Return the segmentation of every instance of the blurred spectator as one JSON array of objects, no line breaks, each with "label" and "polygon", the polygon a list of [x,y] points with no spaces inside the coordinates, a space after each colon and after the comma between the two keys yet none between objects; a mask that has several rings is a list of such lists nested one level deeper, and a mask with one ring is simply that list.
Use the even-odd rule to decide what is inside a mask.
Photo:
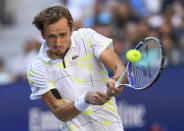
[{"label": "blurred spectator", "polygon": [[5,13],[5,2],[7,1],[3,0],[0,0],[0,24],[3,24]]},{"label": "blurred spectator", "polygon": [[98,32],[106,36],[114,39],[114,49],[123,61],[126,64],[125,54],[128,49],[134,48],[137,43],[145,38],[145,37],[152,36],[156,37],[162,40],[163,45],[166,53],[166,65],[171,66],[182,65],[183,61],[180,56],[184,54],[183,51],[184,43],[183,45],[184,37],[183,39],[184,33],[184,9],[181,1],[179,0],[175,1],[171,0],[157,0],[153,1],[147,0],[129,0],[131,1],[125,0],[96,0],[93,9],[94,9],[93,13],[86,18],[82,19],[82,25],[85,27],[92,27]]},{"label": "blurred spectator", "polygon": [[95,0],[60,0],[61,4],[62,4],[67,7],[70,11],[74,19],[75,23],[75,29],[77,29],[81,27],[81,24],[83,20],[84,19],[88,17],[93,15],[94,11],[92,10],[94,10],[94,6]]},{"label": "blurred spectator", "polygon": [[180,61],[180,65],[183,65],[184,67],[184,56],[183,58],[184,54],[184,34],[183,37],[181,37],[179,41],[180,43],[180,51],[181,55],[180,53],[180,59],[179,57]]},{"label": "blurred spectator", "polygon": [[17,80],[24,80],[28,79],[26,77],[26,72],[27,68],[26,70],[27,65],[30,61],[32,58],[36,56],[40,48],[41,44],[41,42],[39,38],[35,37],[31,37],[31,38],[25,40],[24,46],[23,48],[23,52],[19,54],[16,58],[14,63],[12,67],[13,72],[16,77]]},{"label": "blurred spectator", "polygon": [[112,10],[113,11],[112,14],[112,25],[114,29],[115,27],[116,32],[119,34],[118,32],[121,31],[119,32],[123,31],[121,29],[125,28],[127,23],[128,23],[128,21],[132,19],[131,13],[128,7],[127,3],[123,2],[121,3],[119,3],[115,6],[114,7]]},{"label": "blurred spectator", "polygon": [[146,7],[146,11],[147,10],[149,15],[152,15],[160,13],[162,5],[161,1],[162,3],[162,0],[143,0],[144,6]]},{"label": "blurred spectator", "polygon": [[14,74],[12,74],[6,70],[4,66],[4,62],[2,58],[0,60],[0,85],[2,85],[14,82],[15,80],[14,76],[12,75]]},{"label": "blurred spectator", "polygon": [[171,38],[172,37],[167,36],[169,35],[165,35],[161,37],[161,40],[163,44],[163,46],[165,50],[165,64],[168,65],[177,65],[179,62],[179,52],[178,52],[176,47],[174,47],[173,43],[171,42],[173,42]]},{"label": "blurred spectator", "polygon": [[0,0],[0,25],[9,25],[14,23],[14,18],[13,20],[12,12],[8,12],[6,6],[7,0]]},{"label": "blurred spectator", "polygon": [[177,28],[181,25],[182,19],[184,16],[183,17],[184,11],[183,7],[179,1],[175,1],[173,4],[173,13],[174,13],[171,20],[171,23],[173,27]]},{"label": "blurred spectator", "polygon": [[[146,3],[145,5],[144,0],[130,0],[130,3],[129,3],[131,7],[135,14],[141,17],[145,17],[148,16],[148,11],[146,7]],[[147,3],[148,5],[148,2]]]},{"label": "blurred spectator", "polygon": [[[101,26],[108,25],[111,23],[111,14],[107,11],[109,10],[106,10],[103,8],[104,6],[102,2],[97,0],[94,3],[94,7],[93,7],[94,9],[92,13],[86,17],[83,18],[82,25],[84,27],[92,27],[97,25]],[[106,28],[108,28],[107,26]]]}]

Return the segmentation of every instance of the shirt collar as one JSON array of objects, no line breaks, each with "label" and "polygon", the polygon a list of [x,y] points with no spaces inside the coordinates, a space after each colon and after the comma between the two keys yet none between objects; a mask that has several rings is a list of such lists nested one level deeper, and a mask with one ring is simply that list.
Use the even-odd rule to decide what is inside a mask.
[{"label": "shirt collar", "polygon": [[39,54],[39,56],[43,62],[47,63],[52,60],[47,54],[48,47],[47,46],[46,41],[43,41],[43,42],[40,49]]}]

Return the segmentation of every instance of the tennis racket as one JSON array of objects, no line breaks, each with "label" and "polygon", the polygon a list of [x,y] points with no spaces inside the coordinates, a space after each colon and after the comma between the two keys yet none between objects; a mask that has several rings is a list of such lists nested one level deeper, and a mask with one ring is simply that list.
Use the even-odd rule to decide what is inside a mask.
[{"label": "tennis racket", "polygon": [[[142,56],[142,57],[140,61],[136,63],[132,63],[128,62],[128,63],[125,70],[115,84],[116,87],[131,87],[131,88],[140,90],[148,88],[154,83],[157,81],[160,75],[164,65],[164,52],[161,41],[158,39],[154,37],[147,37],[142,41],[134,48],[140,52]],[[124,76],[128,75],[128,84],[121,84],[121,81],[126,77]]]}]

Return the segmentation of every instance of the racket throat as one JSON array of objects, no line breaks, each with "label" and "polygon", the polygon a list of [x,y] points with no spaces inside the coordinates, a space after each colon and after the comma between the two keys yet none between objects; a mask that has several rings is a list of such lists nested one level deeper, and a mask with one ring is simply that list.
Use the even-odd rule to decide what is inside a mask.
[{"label": "racket throat", "polygon": [[127,84],[119,84],[121,85],[117,86],[118,88],[125,87],[129,87],[133,88],[131,85]]}]

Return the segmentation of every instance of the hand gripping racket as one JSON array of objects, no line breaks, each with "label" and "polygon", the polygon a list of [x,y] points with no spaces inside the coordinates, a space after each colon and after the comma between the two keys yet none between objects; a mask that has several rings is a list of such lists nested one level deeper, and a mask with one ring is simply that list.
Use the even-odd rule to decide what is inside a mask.
[{"label": "hand gripping racket", "polygon": [[[115,84],[116,87],[124,87],[124,86],[133,88],[134,89],[139,89],[137,90],[145,89],[149,87],[158,80],[164,65],[164,53],[161,41],[158,39],[154,37],[147,37],[136,46],[135,49],[140,51],[142,57],[140,61],[136,63],[130,63],[129,61],[125,70]],[[128,84],[121,84],[121,81],[126,77],[124,76],[128,75]]]}]

